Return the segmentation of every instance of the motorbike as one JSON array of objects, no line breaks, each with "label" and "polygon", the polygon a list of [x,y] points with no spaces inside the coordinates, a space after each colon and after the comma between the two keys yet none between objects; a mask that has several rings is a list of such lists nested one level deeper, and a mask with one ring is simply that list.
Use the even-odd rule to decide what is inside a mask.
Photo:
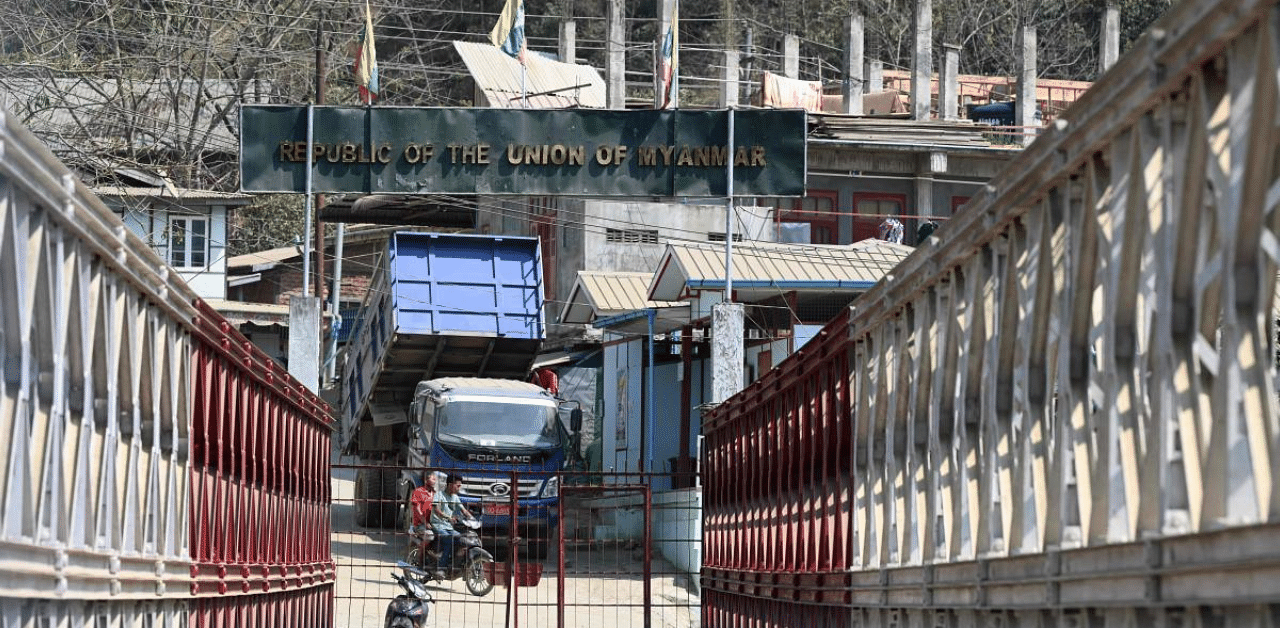
[{"label": "motorbike", "polygon": [[405,560],[425,576],[437,581],[463,579],[467,588],[475,596],[485,596],[492,590],[493,584],[488,577],[495,559],[482,545],[479,536],[480,521],[473,519],[461,519],[459,535],[455,537],[453,558],[449,569],[442,571],[436,569],[439,553],[436,543],[438,535],[427,525],[411,531],[412,540]]},{"label": "motorbike", "polygon": [[405,575],[391,573],[392,578],[404,589],[405,593],[399,595],[388,604],[384,620],[384,628],[424,628],[427,624],[431,606],[434,602],[423,583],[423,579],[429,574],[403,561],[398,561],[397,566],[403,570]]}]

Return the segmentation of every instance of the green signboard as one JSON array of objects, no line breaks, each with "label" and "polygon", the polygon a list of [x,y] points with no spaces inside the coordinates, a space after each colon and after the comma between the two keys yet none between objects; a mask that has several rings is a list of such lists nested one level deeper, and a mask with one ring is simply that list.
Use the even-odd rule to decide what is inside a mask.
[{"label": "green signboard", "polygon": [[[733,112],[734,133],[732,155],[727,140],[729,110],[696,110],[540,110],[315,106],[312,115],[312,192],[351,193],[710,197],[725,196],[729,159],[733,160],[735,196],[803,196],[806,166],[806,117],[802,110],[757,110]],[[306,192],[307,106],[246,106],[241,109],[241,190],[247,192]]]}]

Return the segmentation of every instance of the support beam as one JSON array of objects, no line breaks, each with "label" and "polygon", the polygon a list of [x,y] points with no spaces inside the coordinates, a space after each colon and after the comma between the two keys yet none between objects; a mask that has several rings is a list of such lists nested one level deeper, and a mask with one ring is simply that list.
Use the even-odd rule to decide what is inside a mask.
[{"label": "support beam", "polygon": [[569,19],[560,23],[559,53],[560,61],[571,64],[576,64],[576,21]]},{"label": "support beam", "polygon": [[943,71],[939,86],[939,118],[950,121],[958,119],[959,106],[960,102],[958,72],[959,56],[961,47],[953,44],[943,44],[944,52]]},{"label": "support beam", "polygon": [[787,34],[784,39],[783,56],[784,77],[795,79],[799,79],[799,40],[798,36],[791,34]]},{"label": "support beam", "polygon": [[1015,123],[1023,134],[1023,145],[1028,145],[1035,139],[1040,121],[1037,111],[1036,95],[1037,67],[1037,34],[1034,26],[1029,25],[1023,27],[1020,34],[1020,46],[1021,52],[1015,118]]},{"label": "support beam", "polygon": [[932,39],[932,0],[916,0],[914,20],[914,47],[912,65],[910,94],[911,104],[911,119],[916,120],[925,120],[930,118],[931,104],[932,59],[931,55]]},{"label": "support beam", "polygon": [[864,92],[864,79],[863,75],[864,57],[864,16],[859,13],[853,13],[846,20],[846,36],[845,61],[843,87],[843,111],[847,114],[859,115],[863,114],[862,105],[862,96]]},{"label": "support beam", "polygon": [[741,55],[737,50],[725,50],[724,55],[724,63],[719,100],[718,104],[720,108],[730,108],[737,107],[740,103],[740,81],[739,70]]},{"label": "support beam", "polygon": [[1102,15],[1099,63],[1099,75],[1103,74],[1116,63],[1119,57],[1120,39],[1120,15],[1118,7],[1109,2]]},{"label": "support beam", "polygon": [[607,86],[606,105],[609,110],[625,110],[625,36],[624,19],[625,11],[624,0],[609,0],[607,15],[606,61],[606,80]]},{"label": "support beam", "polygon": [[865,89],[865,93],[874,93],[883,91],[883,62],[879,60],[869,60],[865,62],[864,73],[866,82]]}]

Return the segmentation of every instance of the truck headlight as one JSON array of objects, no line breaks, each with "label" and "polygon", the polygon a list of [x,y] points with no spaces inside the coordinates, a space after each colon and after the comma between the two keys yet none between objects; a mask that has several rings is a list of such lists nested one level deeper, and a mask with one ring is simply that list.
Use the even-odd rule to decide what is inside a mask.
[{"label": "truck headlight", "polygon": [[547,480],[544,484],[541,497],[546,498],[558,497],[559,491],[559,476],[553,477]]}]

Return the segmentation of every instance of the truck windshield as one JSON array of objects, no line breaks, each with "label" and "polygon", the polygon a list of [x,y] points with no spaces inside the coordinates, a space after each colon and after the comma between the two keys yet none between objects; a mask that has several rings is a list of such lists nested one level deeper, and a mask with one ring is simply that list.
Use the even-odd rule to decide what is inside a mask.
[{"label": "truck windshield", "polygon": [[541,404],[530,404],[499,401],[451,400],[437,410],[436,436],[441,442],[495,447],[554,448],[561,444],[561,432],[557,427],[558,415],[554,406]]}]

